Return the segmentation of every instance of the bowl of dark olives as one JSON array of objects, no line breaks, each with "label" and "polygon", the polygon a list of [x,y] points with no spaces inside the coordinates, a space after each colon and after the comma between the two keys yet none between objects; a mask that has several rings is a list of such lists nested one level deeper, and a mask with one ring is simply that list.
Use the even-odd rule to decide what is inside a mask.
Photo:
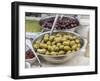
[{"label": "bowl of dark olives", "polygon": [[25,61],[31,64],[32,64],[36,61],[36,57],[35,56],[31,50],[32,49],[27,49],[25,53]]},{"label": "bowl of dark olives", "polygon": [[[78,28],[80,24],[79,23],[78,19],[77,18],[64,16],[62,19],[59,17],[58,18],[57,22],[55,26],[55,30],[65,30],[65,29],[69,31],[70,29],[70,31],[74,31],[77,26]],[[52,27],[55,17],[53,16],[49,16],[51,17],[42,18],[39,22],[41,26],[44,30],[50,30]]]},{"label": "bowl of dark olives", "polygon": [[85,42],[84,43],[84,39],[81,38],[79,34],[69,31],[64,32],[63,30],[63,32],[59,32],[55,31],[51,34],[53,35],[50,35],[50,31],[46,32],[45,32],[41,34],[35,39],[34,39],[32,44],[33,46],[33,48],[37,54],[41,56],[47,61],[53,63],[62,63],[70,59],[79,53],[83,47]]}]

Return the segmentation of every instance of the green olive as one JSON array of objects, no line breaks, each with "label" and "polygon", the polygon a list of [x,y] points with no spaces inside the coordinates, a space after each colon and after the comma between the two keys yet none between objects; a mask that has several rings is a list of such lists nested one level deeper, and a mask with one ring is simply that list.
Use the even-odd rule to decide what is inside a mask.
[{"label": "green olive", "polygon": [[78,46],[76,47],[79,47],[80,49],[81,45],[80,43],[76,45]]},{"label": "green olive", "polygon": [[55,52],[57,56],[59,54],[59,50],[58,53],[56,50]]},{"label": "green olive", "polygon": [[59,33],[56,34],[57,37],[61,37],[61,34]]},{"label": "green olive", "polygon": [[57,43],[58,48],[61,44],[62,43]]},{"label": "green olive", "polygon": [[76,50],[72,50],[72,53],[76,52],[74,51]]},{"label": "green olive", "polygon": [[78,39],[75,40],[76,43],[80,43],[80,40]]},{"label": "green olive", "polygon": [[39,44],[41,40],[38,39],[38,40],[34,43]]},{"label": "green olive", "polygon": [[49,38],[50,42],[51,40],[52,42],[55,37],[54,36],[50,36]]},{"label": "green olive", "polygon": [[54,41],[53,40],[52,45],[55,45],[57,43]]},{"label": "green olive", "polygon": [[67,40],[65,39],[67,38],[62,38],[61,40],[62,42]]},{"label": "green olive", "polygon": [[70,40],[74,39],[73,38],[70,34],[69,39]]},{"label": "green olive", "polygon": [[64,46],[64,50],[66,51],[70,50],[70,47],[68,46]]},{"label": "green olive", "polygon": [[50,45],[52,43],[49,41],[47,41],[47,45]]},{"label": "green olive", "polygon": [[76,47],[76,51],[80,50],[79,46],[77,49]]},{"label": "green olive", "polygon": [[55,51],[56,45],[53,45],[52,47],[52,51]]},{"label": "green olive", "polygon": [[50,55],[50,52],[48,51],[47,50],[46,55]]},{"label": "green olive", "polygon": [[75,41],[73,39],[71,42],[70,40],[70,44],[71,46],[75,44]]},{"label": "green olive", "polygon": [[40,48],[39,47],[39,44],[35,44],[32,46],[36,49]]},{"label": "green olive", "polygon": [[72,50],[73,50],[77,48],[77,44],[75,44],[72,46]]},{"label": "green olive", "polygon": [[44,37],[49,37],[49,34],[45,34]]},{"label": "green olive", "polygon": [[63,38],[67,40],[69,37],[68,35],[63,35]]},{"label": "green olive", "polygon": [[73,40],[77,38],[78,37],[74,36],[72,38]]},{"label": "green olive", "polygon": [[67,53],[71,53],[71,50],[70,50],[68,51],[67,52]]},{"label": "green olive", "polygon": [[63,45],[69,45],[70,42],[69,41],[65,41],[64,40]]},{"label": "green olive", "polygon": [[52,46],[48,46],[48,50],[51,51],[53,51],[54,50]]},{"label": "green olive", "polygon": [[41,48],[47,48],[47,44],[43,43],[40,43],[39,46]]},{"label": "green olive", "polygon": [[43,43],[40,43],[39,46],[41,48],[43,48]]},{"label": "green olive", "polygon": [[56,52],[53,51],[49,54],[53,55],[56,55]]},{"label": "green olive", "polygon": [[60,42],[61,42],[61,37],[58,37],[53,40],[57,43]]},{"label": "green olive", "polygon": [[52,48],[49,44],[48,49],[50,52]]},{"label": "green olive", "polygon": [[44,37],[44,41],[46,42],[50,39],[48,37]]},{"label": "green olive", "polygon": [[42,44],[42,47],[46,49],[47,48],[47,44]]},{"label": "green olive", "polygon": [[59,51],[59,48],[56,46],[54,50],[57,51]]},{"label": "green olive", "polygon": [[40,53],[45,54],[46,53],[46,49],[37,49],[37,52]]},{"label": "green olive", "polygon": [[64,45],[60,45],[59,48],[60,49],[64,49]]},{"label": "green olive", "polygon": [[65,53],[62,49],[61,52],[60,50],[58,54],[60,55]]},{"label": "green olive", "polygon": [[44,39],[43,41],[42,39],[41,43],[45,43]]},{"label": "green olive", "polygon": [[51,46],[54,48],[57,46],[55,45]]}]

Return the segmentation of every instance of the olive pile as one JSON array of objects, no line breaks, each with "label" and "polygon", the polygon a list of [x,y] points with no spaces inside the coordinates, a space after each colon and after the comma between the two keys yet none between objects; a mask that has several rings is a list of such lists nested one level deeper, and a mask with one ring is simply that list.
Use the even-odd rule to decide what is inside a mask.
[{"label": "olive pile", "polygon": [[80,39],[74,35],[70,33],[63,33],[59,32],[61,33],[55,33],[49,36],[49,34],[45,34],[42,39],[43,40],[39,39],[36,41],[35,42],[34,44],[33,42],[33,47],[35,48],[36,52],[41,53],[39,54],[53,55],[63,55],[68,53],[72,53],[79,50],[81,48]]},{"label": "olive pile", "polygon": [[[70,29],[78,26],[79,25],[79,21],[77,19],[68,17],[64,17],[61,19],[59,18],[61,17],[59,17],[55,26],[55,29],[61,30],[64,29]],[[52,26],[54,21],[54,17],[46,19],[43,20],[40,20],[40,25],[45,28],[50,29],[51,29]]]},{"label": "olive pile", "polygon": [[31,50],[27,50],[29,51],[26,51],[25,55],[25,59],[31,59],[35,57],[35,56]]}]

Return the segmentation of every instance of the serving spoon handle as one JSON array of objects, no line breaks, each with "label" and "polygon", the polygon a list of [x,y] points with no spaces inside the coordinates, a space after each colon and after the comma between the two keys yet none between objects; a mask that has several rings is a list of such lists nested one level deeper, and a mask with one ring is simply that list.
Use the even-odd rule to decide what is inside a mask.
[{"label": "serving spoon handle", "polygon": [[54,28],[58,19],[59,15],[57,14],[54,20],[50,33],[50,35],[52,35]]},{"label": "serving spoon handle", "polygon": [[60,16],[60,20],[62,20],[64,16],[63,14],[61,15]]}]

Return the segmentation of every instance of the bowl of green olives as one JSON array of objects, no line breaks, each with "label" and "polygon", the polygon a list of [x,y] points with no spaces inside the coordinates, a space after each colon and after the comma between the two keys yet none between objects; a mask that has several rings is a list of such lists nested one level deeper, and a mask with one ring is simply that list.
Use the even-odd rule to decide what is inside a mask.
[{"label": "bowl of green olives", "polygon": [[51,34],[53,35],[50,35],[50,31],[46,32],[45,32],[41,34],[34,39],[32,44],[33,48],[37,54],[41,56],[47,61],[53,63],[63,63],[70,59],[79,53],[82,48],[83,47],[85,42],[84,43],[84,39],[81,38],[80,35],[74,32],[68,31],[59,32],[55,31]]}]

